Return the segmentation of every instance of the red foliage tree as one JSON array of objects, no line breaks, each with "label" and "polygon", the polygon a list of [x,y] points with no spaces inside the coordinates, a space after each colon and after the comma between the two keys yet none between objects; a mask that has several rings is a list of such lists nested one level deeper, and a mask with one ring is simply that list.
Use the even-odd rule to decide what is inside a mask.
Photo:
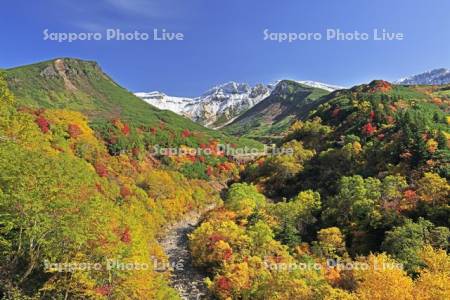
[{"label": "red foliage tree", "polygon": [[215,244],[219,241],[224,240],[224,237],[222,235],[214,233],[207,239],[209,240],[208,245],[208,249],[212,250]]},{"label": "red foliage tree", "polygon": [[183,129],[182,136],[183,138],[187,138],[191,136],[192,133],[191,133],[189,129],[185,129],[184,131]]},{"label": "red foliage tree", "polygon": [[373,134],[376,130],[376,126],[375,128],[370,122],[366,124],[365,124],[362,129],[362,133],[368,136]]},{"label": "red foliage tree", "polygon": [[100,294],[102,296],[108,296],[112,291],[112,287],[109,285],[104,285],[95,289],[96,293]]},{"label": "red foliage tree", "polygon": [[127,227],[122,234],[121,239],[121,241],[127,244],[129,244],[130,243],[132,239],[131,238],[131,234],[129,228]]},{"label": "red foliage tree", "polygon": [[222,163],[217,167],[222,171],[229,171],[231,168],[228,164],[224,163]]},{"label": "red foliage tree", "polygon": [[225,276],[221,276],[218,280],[217,282],[218,286],[221,290],[229,291],[231,288],[231,284],[230,280],[226,277]]},{"label": "red foliage tree", "polygon": [[130,126],[129,128],[128,124],[123,124],[123,126],[121,130],[124,135],[127,136],[129,135],[130,131]]},{"label": "red foliage tree", "polygon": [[79,126],[75,124],[69,124],[68,128],[68,132],[71,138],[75,138],[82,134],[82,132]]},{"label": "red foliage tree", "polygon": [[410,201],[417,199],[417,193],[413,190],[409,189],[403,192],[405,193],[403,194],[404,198]]},{"label": "red foliage tree", "polygon": [[208,176],[212,176],[213,174],[213,168],[210,166],[209,165],[206,171],[206,173]]},{"label": "red foliage tree", "polygon": [[378,80],[370,83],[370,92],[375,93],[379,92],[384,93],[389,91],[392,90],[392,86],[389,82],[382,80]]},{"label": "red foliage tree", "polygon": [[108,171],[105,165],[101,163],[96,163],[95,166],[94,166],[97,173],[100,177],[104,177],[108,176]]},{"label": "red foliage tree", "polygon": [[36,120],[36,123],[39,127],[43,133],[45,133],[49,132],[50,128],[50,124],[49,124],[48,120],[46,120],[43,116],[39,116]]},{"label": "red foliage tree", "polygon": [[410,152],[408,151],[406,151],[400,154],[400,158],[405,159],[403,160],[408,160],[412,158],[413,156],[414,155]]},{"label": "red foliage tree", "polygon": [[123,198],[125,198],[131,195],[132,195],[132,194],[131,190],[127,187],[126,186],[122,186],[120,190],[120,193]]},{"label": "red foliage tree", "polygon": [[232,249],[226,249],[223,256],[223,260],[230,260],[233,254],[233,253]]},{"label": "red foliage tree", "polygon": [[334,109],[331,114],[332,117],[335,118],[339,116],[341,109],[338,107]]}]

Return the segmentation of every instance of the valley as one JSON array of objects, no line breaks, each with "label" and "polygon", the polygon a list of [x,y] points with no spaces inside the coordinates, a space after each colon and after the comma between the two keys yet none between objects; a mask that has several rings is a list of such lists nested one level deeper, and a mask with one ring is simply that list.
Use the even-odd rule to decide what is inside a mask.
[{"label": "valley", "polygon": [[212,210],[216,206],[209,206],[201,212],[192,212],[186,215],[183,219],[167,229],[167,234],[160,243],[168,257],[168,261],[175,265],[180,264],[180,269],[174,268],[173,273],[171,276],[171,286],[175,288],[183,299],[192,300],[205,299],[210,294],[204,282],[207,277],[206,272],[193,266],[188,244],[188,236],[200,223],[202,215]]},{"label": "valley", "polygon": [[282,1],[82,0],[2,1],[0,67],[0,300],[450,300],[450,38],[450,1],[397,0],[359,1]]},{"label": "valley", "polygon": [[[0,78],[0,252],[0,296],[6,299],[191,299],[287,299],[444,299],[449,293],[449,194],[450,84],[427,85],[410,80],[428,80],[421,75],[401,84],[378,80],[348,88],[335,88],[308,81],[281,80],[273,86],[230,83],[213,88],[198,99],[171,97],[161,93],[132,94],[117,83],[94,62],[71,58],[60,58],[30,65],[4,70]],[[103,267],[108,258],[132,265],[149,265],[146,269],[110,269]],[[45,267],[66,263],[76,266],[88,263],[100,266],[96,269],[57,269]],[[446,70],[427,74],[433,79],[447,76]],[[152,152],[155,146],[168,151]],[[344,265],[366,267],[345,269]],[[252,150],[248,153],[239,152],[244,148]],[[156,101],[164,110],[152,105]]]}]

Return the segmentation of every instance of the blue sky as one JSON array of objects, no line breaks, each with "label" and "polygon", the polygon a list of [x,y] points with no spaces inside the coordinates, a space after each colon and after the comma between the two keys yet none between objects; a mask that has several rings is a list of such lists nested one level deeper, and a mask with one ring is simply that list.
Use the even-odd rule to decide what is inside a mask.
[{"label": "blue sky", "polygon": [[[1,9],[0,32],[2,43],[0,50],[0,67],[6,68],[59,57],[75,57],[98,61],[106,72],[124,86],[133,91],[160,90],[172,95],[187,96],[198,95],[214,85],[232,80],[254,84],[260,82],[268,83],[280,79],[313,80],[347,86],[380,78],[391,80],[439,67],[450,67],[450,1],[444,0],[425,1],[411,0],[353,0],[331,1],[321,0],[309,1],[293,0],[277,1],[269,0],[95,0],[62,1],[58,0],[44,0],[38,1],[16,0],[4,2]],[[184,41],[81,41],[70,43],[61,43],[43,40],[43,30],[48,28],[50,32],[103,32],[108,28],[118,28],[125,32],[130,31],[152,32],[154,28],[184,33]],[[371,32],[375,28],[404,33],[404,41],[300,41],[289,43],[265,41],[263,32],[266,28],[271,32],[323,32],[329,28],[338,28],[345,32]]]}]

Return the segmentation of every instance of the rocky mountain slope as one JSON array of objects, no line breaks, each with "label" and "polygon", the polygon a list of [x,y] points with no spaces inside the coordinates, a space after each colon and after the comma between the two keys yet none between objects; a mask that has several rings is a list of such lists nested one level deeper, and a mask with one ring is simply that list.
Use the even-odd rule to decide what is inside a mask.
[{"label": "rocky mountain slope", "polygon": [[314,106],[316,100],[325,95],[329,94],[329,91],[322,89],[309,86],[296,81],[284,80],[279,82],[269,97],[257,104],[224,128],[226,132],[234,135],[258,138],[266,136],[276,136],[287,129],[293,120],[307,116],[309,112]]},{"label": "rocky mountain slope", "polygon": [[[211,128],[221,128],[227,125],[251,108],[270,96],[276,85],[282,81],[278,81],[273,84],[258,84],[253,87],[245,83],[229,82],[212,88],[201,96],[195,98],[170,96],[160,92],[136,93],[135,95],[141,98],[145,101],[161,109],[166,109],[187,117],[194,121]],[[343,87],[312,81],[297,81],[299,84],[332,92]]]},{"label": "rocky mountain slope", "polygon": [[436,69],[416,75],[401,79],[395,82],[396,84],[411,85],[441,85],[450,83],[450,69],[440,68]]},{"label": "rocky mountain slope", "polygon": [[208,127],[215,128],[222,127],[232,120],[270,95],[273,88],[271,85],[265,85],[259,84],[253,87],[243,83],[230,82],[214,87],[202,95],[194,98],[178,97],[172,97],[160,92],[140,93],[135,94],[145,101],[161,109],[167,109],[189,118]]}]

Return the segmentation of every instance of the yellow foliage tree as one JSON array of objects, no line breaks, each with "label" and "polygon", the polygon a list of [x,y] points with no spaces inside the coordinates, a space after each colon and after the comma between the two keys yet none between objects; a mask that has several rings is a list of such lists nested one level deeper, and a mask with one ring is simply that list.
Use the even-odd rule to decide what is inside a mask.
[{"label": "yellow foliage tree", "polygon": [[434,300],[449,299],[450,295],[450,257],[445,250],[434,250],[431,246],[427,246],[421,251],[420,255],[426,265],[426,267],[419,271],[420,277],[415,281],[414,290],[414,298],[418,300]]},{"label": "yellow foliage tree", "polygon": [[438,174],[429,172],[424,174],[423,178],[420,179],[418,183],[419,186],[418,193],[421,199],[426,202],[434,204],[440,204],[448,202],[449,199],[448,196],[450,192],[450,185],[445,178],[440,177]]},{"label": "yellow foliage tree", "polygon": [[413,300],[413,281],[399,265],[397,262],[385,254],[380,254],[376,255],[370,254],[364,262],[367,264],[368,268],[359,268],[354,271],[354,274],[357,284],[356,294],[360,300],[389,300],[393,299],[402,300]]}]

